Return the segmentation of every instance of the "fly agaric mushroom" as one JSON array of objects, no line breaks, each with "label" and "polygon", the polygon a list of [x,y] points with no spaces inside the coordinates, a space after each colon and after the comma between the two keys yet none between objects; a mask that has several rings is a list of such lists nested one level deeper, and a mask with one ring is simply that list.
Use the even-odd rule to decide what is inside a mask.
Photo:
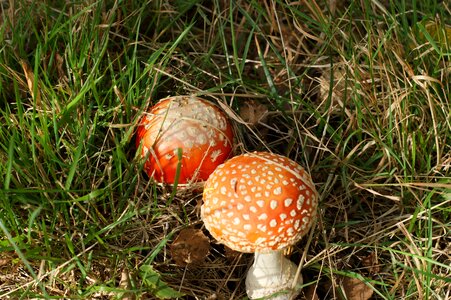
[{"label": "fly agaric mushroom", "polygon": [[226,116],[218,107],[203,99],[193,96],[175,96],[161,100],[144,115],[138,127],[136,142],[138,148],[141,143],[141,156],[146,159],[144,169],[149,176],[163,183],[175,183],[176,179],[177,169],[180,168],[178,183],[198,182],[206,180],[216,167],[225,161],[229,156],[232,149],[233,134],[231,126]]},{"label": "fly agaric mushroom", "polygon": [[201,208],[201,216],[207,229],[215,239],[236,251],[255,253],[254,262],[247,275],[246,282],[246,290],[250,299],[254,299],[274,295],[272,299],[288,299],[298,293],[297,289],[291,290],[292,286],[302,282],[294,282],[297,266],[283,255],[283,249],[296,243],[307,232],[314,222],[316,214],[318,195],[310,176],[302,167],[287,157],[266,152],[253,152],[234,157],[218,167],[210,176],[204,186],[203,199],[204,203]]}]

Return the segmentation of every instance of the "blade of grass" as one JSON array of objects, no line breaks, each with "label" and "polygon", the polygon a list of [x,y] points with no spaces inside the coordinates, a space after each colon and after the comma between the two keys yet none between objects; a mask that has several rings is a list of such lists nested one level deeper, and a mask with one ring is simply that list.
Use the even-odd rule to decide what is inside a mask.
[{"label": "blade of grass", "polygon": [[30,273],[34,281],[39,287],[43,293],[44,297],[49,297],[49,296],[45,287],[37,276],[33,269],[31,265],[24,254],[21,250],[17,245],[14,240],[7,228],[6,228],[2,219],[0,217],[0,228],[3,232],[10,244],[14,249],[15,252],[23,263],[27,269]]}]

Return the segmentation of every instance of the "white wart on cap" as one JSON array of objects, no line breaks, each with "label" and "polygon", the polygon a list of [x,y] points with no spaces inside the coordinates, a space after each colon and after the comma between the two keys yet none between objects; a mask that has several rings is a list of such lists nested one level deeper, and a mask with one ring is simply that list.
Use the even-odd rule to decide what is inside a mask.
[{"label": "white wart on cap", "polygon": [[318,195],[310,176],[300,165],[286,157],[268,152],[253,152],[234,157],[218,167],[210,176],[206,182],[204,189],[201,215],[206,227],[215,239],[236,251],[247,252],[265,252],[278,250],[295,243],[306,233],[311,226],[316,215]]}]

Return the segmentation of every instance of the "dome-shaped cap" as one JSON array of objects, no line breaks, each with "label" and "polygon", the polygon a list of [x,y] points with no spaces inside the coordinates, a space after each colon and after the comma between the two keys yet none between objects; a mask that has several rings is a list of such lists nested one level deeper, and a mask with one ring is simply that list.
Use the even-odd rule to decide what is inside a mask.
[{"label": "dome-shaped cap", "polygon": [[306,233],[312,224],[316,214],[318,195],[310,176],[300,165],[286,157],[266,152],[253,152],[234,157],[218,167],[210,176],[205,184],[203,196],[203,204],[201,208],[201,215],[206,227],[215,239],[233,249],[242,252],[265,252],[273,250],[278,250],[295,243]]},{"label": "dome-shaped cap", "polygon": [[180,175],[177,183],[185,183],[206,180],[219,164],[223,163],[229,156],[232,150],[233,136],[232,127],[224,112],[210,102],[195,96],[175,96],[163,99],[150,109],[142,118],[138,127],[136,143],[138,148],[142,143],[140,155],[146,159],[144,170],[159,182],[174,183],[178,166],[180,164]]}]

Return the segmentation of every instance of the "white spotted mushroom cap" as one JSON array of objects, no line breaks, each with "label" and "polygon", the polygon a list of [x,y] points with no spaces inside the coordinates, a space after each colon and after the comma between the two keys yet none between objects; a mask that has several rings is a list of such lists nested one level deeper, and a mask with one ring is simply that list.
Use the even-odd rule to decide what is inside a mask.
[{"label": "white spotted mushroom cap", "polygon": [[232,127],[224,112],[210,102],[195,96],[175,96],[161,100],[146,113],[141,120],[137,130],[137,136],[136,143],[138,148],[142,143],[140,156],[147,158],[144,168],[148,175],[160,182],[169,183],[174,183],[178,166],[180,160],[179,155],[180,149],[182,154],[181,165],[181,172],[177,183],[186,183],[192,181],[201,181],[206,180],[216,167],[228,158],[232,150],[233,134]]},{"label": "white spotted mushroom cap", "polygon": [[218,167],[210,176],[205,184],[203,195],[203,204],[201,208],[201,215],[206,227],[215,239],[236,251],[245,252],[265,252],[281,249],[297,242],[310,228],[315,218],[318,200],[318,195],[310,176],[300,165],[286,157],[266,152],[253,152],[234,157]]}]

